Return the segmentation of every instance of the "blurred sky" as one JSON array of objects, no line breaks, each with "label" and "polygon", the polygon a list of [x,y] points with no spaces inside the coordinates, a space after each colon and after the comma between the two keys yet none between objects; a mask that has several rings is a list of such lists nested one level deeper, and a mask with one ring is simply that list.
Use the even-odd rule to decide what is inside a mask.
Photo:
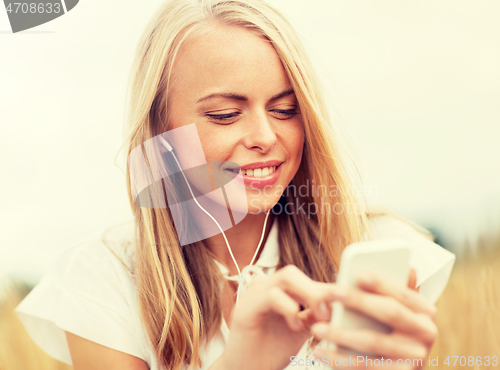
[{"label": "blurred sky", "polygon": [[[333,120],[339,134],[350,143],[349,152],[357,162],[364,184],[373,190],[368,195],[370,203],[383,204],[438,232],[444,245],[456,252],[470,245],[481,235],[498,235],[500,228],[500,25],[500,2],[493,0],[476,2],[461,0],[365,0],[361,1],[321,0],[269,0],[273,5],[285,14],[302,38],[324,86]],[[2,170],[0,218],[0,276],[10,274],[35,282],[63,251],[80,239],[132,217],[126,195],[124,172],[113,163],[121,142],[127,80],[138,38],[160,1],[102,0],[82,0],[72,11],[55,21],[12,35],[6,12],[0,8],[0,166]]]}]

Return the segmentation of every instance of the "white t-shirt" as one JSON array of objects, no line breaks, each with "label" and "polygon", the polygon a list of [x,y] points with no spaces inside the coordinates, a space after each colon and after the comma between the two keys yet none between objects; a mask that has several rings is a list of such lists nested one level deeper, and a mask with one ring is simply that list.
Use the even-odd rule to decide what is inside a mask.
[{"label": "white t-shirt", "polygon": [[[151,370],[161,369],[142,325],[134,280],[120,259],[130,268],[133,264],[133,247],[131,242],[123,244],[123,240],[133,240],[133,223],[115,229],[119,236],[111,250],[97,237],[80,242],[68,250],[58,259],[50,271],[18,306],[16,312],[34,341],[51,356],[68,364],[72,364],[64,330],[102,345],[143,359]],[[373,239],[396,238],[407,240],[411,247],[410,264],[416,271],[420,293],[433,304],[438,299],[446,285],[455,260],[455,255],[427,239],[408,224],[391,217],[383,216],[370,219],[369,224]],[[278,228],[275,221],[259,258],[254,267],[246,267],[241,271],[246,277],[257,272],[267,274],[274,273],[279,259]],[[208,369],[224,350],[229,331],[224,319],[219,334],[212,339],[207,348],[202,348],[200,353],[203,361],[203,369]],[[304,360],[308,355],[306,342],[295,358]],[[286,369],[306,369],[306,366],[297,366],[298,361]],[[217,262],[223,274],[227,275],[227,269]]]}]

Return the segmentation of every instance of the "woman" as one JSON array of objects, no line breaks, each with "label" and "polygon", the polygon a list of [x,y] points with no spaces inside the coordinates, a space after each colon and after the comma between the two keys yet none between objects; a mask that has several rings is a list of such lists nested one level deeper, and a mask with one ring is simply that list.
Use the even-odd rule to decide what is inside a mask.
[{"label": "woman", "polygon": [[[278,12],[259,0],[226,1],[212,0],[191,1],[179,0],[164,4],[151,20],[139,44],[132,75],[128,135],[125,145],[129,158],[127,180],[135,227],[134,249],[123,247],[106,249],[99,244],[83,244],[69,251],[17,310],[34,339],[52,355],[80,369],[177,369],[191,367],[207,369],[270,369],[297,368],[291,359],[310,357],[320,338],[386,358],[426,359],[436,337],[435,306],[413,289],[431,284],[443,290],[449,271],[437,282],[429,278],[428,266],[416,265],[411,287],[401,289],[377,276],[367,277],[358,289],[342,290],[333,283],[341,252],[350,243],[363,240],[382,229],[405,230],[419,245],[445,260],[444,251],[415,232],[408,232],[405,224],[361,213],[340,149],[329,131],[326,109],[310,65],[291,27]],[[190,226],[180,226],[193,221],[195,230],[205,227],[182,215],[176,220],[169,196],[169,207],[148,206],[139,196],[131,153],[150,140],[170,131],[186,129],[193,122],[207,163],[236,163],[244,174],[247,216],[222,232],[185,244],[180,241]],[[347,332],[330,329],[331,304],[336,299],[393,327],[391,335],[369,331]],[[57,313],[41,303],[51,299],[58,301]],[[184,169],[189,157],[179,155],[177,166]],[[343,358],[340,353],[328,352],[315,355]],[[168,141],[163,142],[162,156],[170,152]],[[157,158],[145,156],[153,171]],[[197,176],[187,173],[190,182],[197,183]],[[444,266],[431,266],[431,275]],[[34,326],[45,325],[45,334]],[[179,148],[182,139],[174,146],[174,154]]]}]

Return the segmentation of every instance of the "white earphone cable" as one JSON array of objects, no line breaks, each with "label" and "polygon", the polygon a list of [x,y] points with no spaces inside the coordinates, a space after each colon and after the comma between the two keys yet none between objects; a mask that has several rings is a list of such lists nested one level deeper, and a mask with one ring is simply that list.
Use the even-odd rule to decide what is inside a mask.
[{"label": "white earphone cable", "polygon": [[[170,145],[166,146],[164,143],[164,145],[172,154],[188,186],[190,192],[193,199],[200,209],[204,211],[216,224],[221,232],[223,236],[230,255],[236,268],[238,272],[238,286],[236,294],[236,304],[239,300],[240,289],[242,280],[242,276],[241,271],[232,252],[231,248],[228,241],[223,229],[214,217],[200,205],[193,193],[191,187],[177,158]],[[266,211],[266,215],[262,232],[260,240],[253,257],[249,265],[252,265],[258,253],[264,237],[267,222],[270,211]],[[165,141],[161,136],[160,137],[161,141]]]}]

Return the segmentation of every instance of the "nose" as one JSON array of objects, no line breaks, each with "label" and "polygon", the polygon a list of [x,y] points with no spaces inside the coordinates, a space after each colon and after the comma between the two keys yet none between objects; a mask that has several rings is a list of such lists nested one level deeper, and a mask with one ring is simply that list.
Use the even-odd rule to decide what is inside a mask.
[{"label": "nose", "polygon": [[262,153],[268,153],[273,149],[277,142],[277,137],[272,124],[264,112],[261,114],[255,114],[250,120],[247,125],[247,130],[244,139],[244,143],[245,147],[251,150],[256,150]]}]

